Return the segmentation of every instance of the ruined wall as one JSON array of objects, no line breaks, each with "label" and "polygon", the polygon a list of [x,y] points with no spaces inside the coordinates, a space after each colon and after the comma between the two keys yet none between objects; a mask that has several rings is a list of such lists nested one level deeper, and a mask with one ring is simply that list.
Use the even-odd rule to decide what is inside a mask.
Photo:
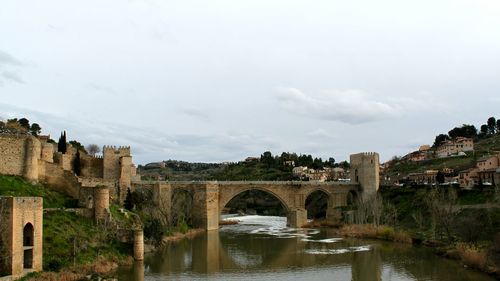
[{"label": "ruined wall", "polygon": [[372,152],[362,153],[354,154],[350,155],[350,178],[352,183],[360,183],[362,190],[362,197],[368,196],[377,192],[379,188],[380,183],[379,176],[379,168],[380,166],[378,153]]},{"label": "ruined wall", "polygon": [[[7,261],[3,270],[15,277],[23,276],[25,257],[25,253],[32,252],[32,269],[38,271],[42,271],[42,262],[43,208],[43,198],[39,197],[0,197],[0,205],[9,209],[8,218],[6,222],[7,228],[5,236],[7,241],[8,249],[5,255]],[[33,226],[33,235],[32,239],[25,240],[24,229],[29,223]]]}]

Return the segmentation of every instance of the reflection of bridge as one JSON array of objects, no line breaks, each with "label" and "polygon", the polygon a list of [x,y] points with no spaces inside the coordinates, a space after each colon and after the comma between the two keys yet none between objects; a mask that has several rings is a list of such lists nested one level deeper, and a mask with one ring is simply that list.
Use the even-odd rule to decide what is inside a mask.
[{"label": "reflection of bridge", "polygon": [[327,221],[334,222],[340,217],[339,207],[347,205],[347,198],[350,193],[354,196],[371,194],[378,190],[379,182],[379,158],[377,153],[360,153],[351,155],[351,182],[329,182],[273,181],[234,181],[226,182],[222,181],[204,182],[134,182],[134,188],[152,189],[155,203],[163,205],[170,209],[172,205],[172,196],[175,190],[187,191],[193,197],[193,225],[209,230],[218,229],[220,213],[229,201],[242,192],[255,189],[270,193],[280,201],[288,214],[288,225],[295,227],[302,227],[307,222],[307,212],[305,208],[305,203],[308,196],[315,191],[322,191],[328,196]]},{"label": "reflection of bridge", "polygon": [[[283,272],[290,271],[291,266],[298,266],[304,269],[311,268],[319,268],[327,263],[332,269],[350,265],[351,281],[380,281],[382,270],[381,252],[378,246],[374,246],[368,251],[339,254],[335,255],[307,254],[306,250],[312,247],[306,242],[300,242],[295,239],[259,239],[255,240],[248,238],[238,238],[240,243],[228,243],[227,238],[223,240],[218,231],[207,231],[206,234],[194,238],[188,243],[176,243],[168,244],[161,250],[146,258],[145,263],[147,263],[150,271],[155,274],[167,278],[191,271],[201,275],[209,275],[213,274],[222,275],[229,272],[242,272],[262,271]],[[133,271],[134,280],[144,280],[144,261],[135,264]],[[349,246],[349,242],[345,242],[339,247],[344,248]],[[347,270],[337,270],[340,274]],[[260,257],[255,260],[250,257]],[[273,249],[268,252],[264,249]]]}]

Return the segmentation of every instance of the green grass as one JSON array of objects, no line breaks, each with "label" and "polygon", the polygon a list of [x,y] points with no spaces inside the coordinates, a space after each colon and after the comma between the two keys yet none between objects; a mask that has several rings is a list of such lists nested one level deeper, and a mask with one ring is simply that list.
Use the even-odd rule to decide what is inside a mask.
[{"label": "green grass", "polygon": [[43,197],[44,201],[44,208],[69,208],[77,206],[77,200],[74,199],[66,195],[52,190],[45,186],[41,184],[32,184],[20,177],[14,176],[10,176],[0,175],[0,196],[35,197]]},{"label": "green grass", "polygon": [[44,254],[44,270],[56,271],[64,267],[73,265],[73,258],[76,264],[87,264],[96,260],[98,256],[111,257],[124,257],[131,254],[130,246],[116,242],[113,238],[113,232],[95,224],[93,220],[82,217],[76,214],[63,211],[57,211],[44,214],[44,242],[43,246]]}]

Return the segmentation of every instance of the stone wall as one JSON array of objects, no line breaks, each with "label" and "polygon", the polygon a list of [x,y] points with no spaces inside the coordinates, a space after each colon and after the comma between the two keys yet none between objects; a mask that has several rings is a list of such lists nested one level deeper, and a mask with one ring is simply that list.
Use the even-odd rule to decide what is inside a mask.
[{"label": "stone wall", "polygon": [[[0,197],[0,205],[9,210],[7,219],[1,221],[7,224],[7,229],[3,237],[6,241],[8,250],[5,254],[6,262],[2,270],[15,277],[23,276],[26,259],[30,254],[31,256],[32,267],[27,266],[27,270],[42,271],[42,264],[43,206],[43,198],[37,197]],[[33,231],[25,232],[25,229]]]},{"label": "stone wall", "polygon": [[38,162],[41,152],[41,145],[39,140],[34,137],[24,135],[20,136],[14,135],[0,135],[0,174],[14,175],[23,176],[32,181],[36,181],[38,178]]},{"label": "stone wall", "polygon": [[103,158],[90,156],[88,155],[81,155],[81,176],[84,177],[103,178]]},{"label": "stone wall", "polygon": [[58,165],[54,163],[48,163],[44,162],[44,175],[39,180],[49,185],[53,189],[60,192],[67,194],[75,198],[79,198],[79,193],[80,185],[77,178],[74,173],[70,171],[64,170]]},{"label": "stone wall", "polygon": [[364,197],[369,196],[377,192],[379,188],[380,183],[379,176],[379,168],[380,166],[378,153],[372,152],[367,152],[365,153],[361,153],[350,155],[350,178],[352,183],[356,183],[360,184],[362,189],[362,193]]}]

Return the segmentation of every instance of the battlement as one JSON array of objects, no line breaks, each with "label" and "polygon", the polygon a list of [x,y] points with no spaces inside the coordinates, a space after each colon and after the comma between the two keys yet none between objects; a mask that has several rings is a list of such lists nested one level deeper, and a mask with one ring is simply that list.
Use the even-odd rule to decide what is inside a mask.
[{"label": "battlement", "polygon": [[113,146],[105,145],[103,148],[103,152],[117,152],[126,153],[130,153],[130,146]]}]

